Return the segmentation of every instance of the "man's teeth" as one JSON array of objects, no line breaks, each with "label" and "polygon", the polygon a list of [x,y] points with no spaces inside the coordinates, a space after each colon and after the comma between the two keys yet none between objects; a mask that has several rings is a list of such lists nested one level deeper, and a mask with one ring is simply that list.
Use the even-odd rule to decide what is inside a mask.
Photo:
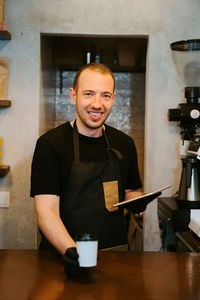
[{"label": "man's teeth", "polygon": [[104,113],[100,113],[90,112],[88,113],[94,116],[98,116],[103,114]]}]

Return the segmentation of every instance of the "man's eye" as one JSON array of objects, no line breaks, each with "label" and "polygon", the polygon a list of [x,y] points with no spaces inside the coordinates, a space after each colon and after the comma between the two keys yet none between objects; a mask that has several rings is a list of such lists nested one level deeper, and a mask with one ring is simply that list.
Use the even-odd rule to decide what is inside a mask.
[{"label": "man's eye", "polygon": [[111,95],[109,94],[104,94],[104,98],[109,99],[111,98]]},{"label": "man's eye", "polygon": [[92,93],[91,92],[87,92],[83,94],[88,97],[92,95]]}]

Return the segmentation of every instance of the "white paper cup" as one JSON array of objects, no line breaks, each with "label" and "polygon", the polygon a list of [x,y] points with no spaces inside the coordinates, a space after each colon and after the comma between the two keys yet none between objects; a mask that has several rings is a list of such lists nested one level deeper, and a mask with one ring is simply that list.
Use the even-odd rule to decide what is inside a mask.
[{"label": "white paper cup", "polygon": [[91,234],[86,233],[86,234],[79,235],[76,239],[77,251],[79,255],[79,263],[80,267],[92,267],[97,265],[97,259],[98,245],[98,241],[96,236]]}]

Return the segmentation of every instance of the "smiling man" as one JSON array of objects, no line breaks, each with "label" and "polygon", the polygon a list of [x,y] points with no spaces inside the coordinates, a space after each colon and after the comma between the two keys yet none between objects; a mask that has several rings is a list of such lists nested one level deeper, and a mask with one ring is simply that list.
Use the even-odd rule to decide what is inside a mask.
[{"label": "smiling man", "polygon": [[105,66],[101,66],[101,68],[96,64],[96,69],[88,68],[83,71],[82,69],[78,72],[74,83],[74,87],[70,88],[70,92],[71,98],[73,102],[76,106],[76,111],[77,115],[76,117],[78,129],[80,133],[89,136],[97,137],[102,135],[102,126],[110,114],[115,97],[116,93],[114,91],[114,79],[112,75]]},{"label": "smiling man", "polygon": [[[138,169],[137,155],[134,142],[131,137],[105,123],[111,112],[116,94],[114,90],[115,84],[115,79],[109,68],[99,63],[93,63],[82,67],[76,74],[73,86],[70,90],[71,99],[76,107],[76,120],[63,124],[49,131],[40,137],[37,142],[32,163],[31,186],[31,195],[35,200],[35,205],[39,227],[42,233],[40,248],[54,247],[63,255],[65,268],[68,275],[73,274],[79,271],[78,258],[75,239],[78,234],[85,233],[95,233],[98,237],[99,249],[108,248],[127,244],[126,229],[123,208],[113,208],[113,204],[141,195],[141,182]],[[133,211],[137,213],[144,211],[145,207],[134,207]]]}]

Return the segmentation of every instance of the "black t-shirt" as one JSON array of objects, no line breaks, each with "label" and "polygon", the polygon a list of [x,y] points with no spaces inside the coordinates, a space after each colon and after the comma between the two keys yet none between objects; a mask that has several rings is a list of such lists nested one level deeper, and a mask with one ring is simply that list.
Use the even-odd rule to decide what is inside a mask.
[{"label": "black t-shirt", "polygon": [[[71,164],[74,159],[73,140],[73,133],[72,128],[69,122],[68,122],[50,130],[39,138],[37,142],[32,162],[31,185],[31,196],[33,197],[40,194],[53,194],[62,197],[66,191],[71,169]],[[142,186],[139,174],[136,148],[133,139],[124,133],[110,126],[105,125],[105,131],[111,147],[118,150],[122,154],[123,158],[118,160],[119,164],[123,187],[125,189],[136,189]],[[104,161],[108,159],[105,140],[103,136],[97,138],[89,137],[79,134],[80,156],[80,161]]]}]

